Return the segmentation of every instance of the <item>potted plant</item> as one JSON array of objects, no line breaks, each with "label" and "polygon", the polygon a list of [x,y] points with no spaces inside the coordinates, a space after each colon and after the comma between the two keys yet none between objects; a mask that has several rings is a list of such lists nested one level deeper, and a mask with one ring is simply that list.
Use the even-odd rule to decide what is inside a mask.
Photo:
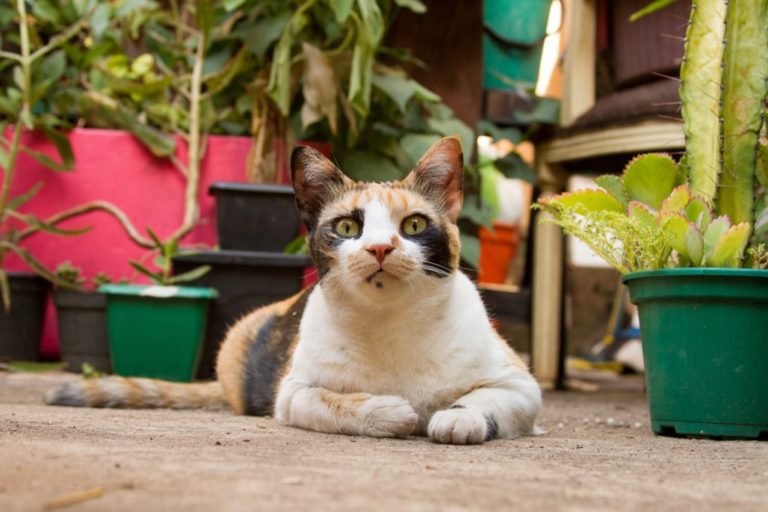
[{"label": "potted plant", "polygon": [[768,374],[763,367],[768,354],[763,323],[768,313],[768,198],[768,153],[764,131],[768,70],[768,1],[738,0],[717,0],[694,1],[681,73],[680,93],[687,152],[678,164],[667,155],[644,155],[630,162],[622,177],[607,176],[597,179],[602,190],[577,191],[541,201],[539,206],[552,214],[553,221],[580,239],[621,272],[639,309],[652,427],[658,434],[746,438],[764,437],[768,431]]},{"label": "potted plant", "polygon": [[155,272],[136,260],[131,262],[135,269],[150,278],[156,285],[104,284],[98,289],[107,296],[107,328],[112,366],[117,375],[150,377],[178,381],[191,381],[195,377],[205,331],[210,301],[216,298],[217,292],[211,288],[184,286],[178,284],[196,280],[211,269],[207,267],[198,267],[185,274],[171,275],[171,259],[177,251],[177,241],[163,242],[152,231],[147,230],[156,245],[157,256],[156,262],[162,269]]},{"label": "potted plant", "polygon": [[110,277],[102,273],[96,275],[92,280],[93,289],[85,289],[86,281],[82,276],[80,269],[73,266],[66,260],[56,268],[55,272],[60,281],[71,284],[71,288],[57,287],[53,292],[53,302],[56,308],[61,359],[65,363],[67,371],[80,372],[86,363],[97,372],[112,373],[106,325],[106,298],[104,294],[97,291],[98,287],[111,282]]}]

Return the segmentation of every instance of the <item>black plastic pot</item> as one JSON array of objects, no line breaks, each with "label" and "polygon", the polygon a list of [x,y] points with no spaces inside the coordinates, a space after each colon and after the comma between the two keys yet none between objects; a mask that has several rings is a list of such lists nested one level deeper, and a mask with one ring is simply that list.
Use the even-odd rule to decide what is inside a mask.
[{"label": "black plastic pot", "polygon": [[312,263],[307,256],[265,252],[233,251],[222,250],[202,252],[189,255],[178,256],[173,259],[175,273],[182,273],[203,265],[210,265],[212,270],[193,284],[210,287],[218,290],[218,298],[212,303],[207,331],[197,377],[203,379],[211,378],[214,374],[216,357],[221,343],[228,329],[243,316],[258,307],[284,299],[300,291],[302,286],[304,269]]},{"label": "black plastic pot", "polygon": [[289,186],[222,182],[216,182],[210,186],[209,193],[215,196],[219,247],[224,250],[253,251],[267,251],[282,252],[288,244],[299,234],[300,222],[295,206],[293,188]]},{"label": "black plastic pot", "polygon": [[0,306],[0,360],[36,361],[38,357],[45,307],[45,300],[50,286],[48,282],[33,274],[8,272],[8,277],[11,293],[11,311],[8,313]]},{"label": "black plastic pot", "polygon": [[57,309],[57,316],[61,356],[62,360],[67,363],[66,370],[80,372],[84,363],[89,363],[98,371],[112,373],[112,367],[110,357],[106,321],[106,298],[104,294],[96,292],[86,292],[66,290],[56,290],[53,294],[54,303]]}]

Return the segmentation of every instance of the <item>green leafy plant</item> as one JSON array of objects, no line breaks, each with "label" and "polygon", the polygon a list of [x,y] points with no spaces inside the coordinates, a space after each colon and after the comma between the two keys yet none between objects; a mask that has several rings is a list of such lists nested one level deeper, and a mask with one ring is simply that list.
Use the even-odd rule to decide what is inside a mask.
[{"label": "green leafy plant", "polygon": [[622,272],[670,267],[704,266],[717,267],[766,266],[764,245],[768,237],[768,151],[765,138],[765,106],[768,93],[768,0],[695,0],[687,35],[680,89],[686,147],[685,157],[678,163],[664,155],[643,155],[629,164],[622,177],[607,176],[597,179],[602,190],[579,191],[541,200],[538,206],[552,214],[552,220],[586,243],[609,263]]},{"label": "green leafy plant", "polygon": [[[109,202],[97,201],[77,206],[44,219],[20,210],[42,189],[42,183],[38,183],[25,192],[12,197],[11,190],[15,174],[18,170],[18,155],[23,152],[55,172],[69,171],[73,164],[72,150],[63,131],[69,124],[45,107],[49,97],[58,95],[57,86],[67,66],[63,46],[80,31],[88,15],[88,6],[81,2],[78,7],[70,6],[71,14],[76,20],[60,33],[43,41],[27,12],[28,2],[17,0],[15,10],[10,11],[8,5],[0,5],[0,18],[9,21],[16,20],[17,32],[10,42],[19,52],[0,50],[0,68],[9,69],[14,81],[5,87],[0,98],[0,165],[3,170],[3,178],[0,187],[0,291],[5,309],[10,310],[11,302],[7,273],[1,266],[7,254],[14,253],[39,275],[62,287],[78,287],[77,283],[67,279],[62,279],[40,262],[21,244],[26,238],[39,233],[68,236],[82,234],[91,228],[63,229],[57,226],[62,221],[98,210],[108,213],[118,220],[131,238],[139,244],[148,247],[152,244],[139,234],[122,211]],[[58,152],[59,160],[26,146],[22,139],[24,132],[35,130],[45,135]],[[36,2],[33,7],[36,13],[47,13],[43,2]]]},{"label": "green leafy plant", "polygon": [[148,277],[155,283],[159,285],[168,286],[193,281],[201,277],[211,270],[211,266],[201,266],[185,273],[172,275],[172,258],[178,251],[178,240],[171,239],[171,240],[164,242],[149,228],[148,232],[155,245],[154,251],[157,255],[154,261],[155,265],[161,269],[158,271],[153,271],[139,261],[130,261],[132,267],[142,274]]}]

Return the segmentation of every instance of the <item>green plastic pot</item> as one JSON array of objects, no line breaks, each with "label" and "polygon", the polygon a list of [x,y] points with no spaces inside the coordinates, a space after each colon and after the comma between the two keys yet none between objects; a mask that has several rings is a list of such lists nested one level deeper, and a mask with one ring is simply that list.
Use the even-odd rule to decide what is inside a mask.
[{"label": "green plastic pot", "polygon": [[768,289],[768,270],[698,268],[694,269],[672,269],[631,273],[623,278],[639,311],[652,430],[657,434],[701,437],[763,439],[768,437]]},{"label": "green plastic pot", "polygon": [[483,87],[487,89],[510,90],[511,86],[505,82],[504,78],[518,82],[533,84],[537,81],[540,61],[544,42],[551,0],[483,0],[483,15],[484,31],[482,39],[483,65]]},{"label": "green plastic pot", "polygon": [[156,378],[166,380],[188,382],[192,380],[197,370],[207,319],[210,301],[218,296],[212,288],[190,287],[121,285],[103,285],[98,289],[107,295],[107,329],[113,370],[118,375]]}]

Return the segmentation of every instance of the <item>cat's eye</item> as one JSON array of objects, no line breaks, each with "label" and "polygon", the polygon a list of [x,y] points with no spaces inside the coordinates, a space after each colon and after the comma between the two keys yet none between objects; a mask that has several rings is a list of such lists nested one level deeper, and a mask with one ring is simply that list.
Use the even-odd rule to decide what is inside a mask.
[{"label": "cat's eye", "polygon": [[417,214],[407,217],[403,222],[401,228],[404,234],[409,235],[416,235],[423,232],[427,228],[428,222],[424,216]]},{"label": "cat's eye", "polygon": [[343,237],[352,238],[358,235],[360,231],[360,227],[359,223],[355,219],[349,218],[342,218],[336,222],[334,227],[334,231],[339,235]]}]

